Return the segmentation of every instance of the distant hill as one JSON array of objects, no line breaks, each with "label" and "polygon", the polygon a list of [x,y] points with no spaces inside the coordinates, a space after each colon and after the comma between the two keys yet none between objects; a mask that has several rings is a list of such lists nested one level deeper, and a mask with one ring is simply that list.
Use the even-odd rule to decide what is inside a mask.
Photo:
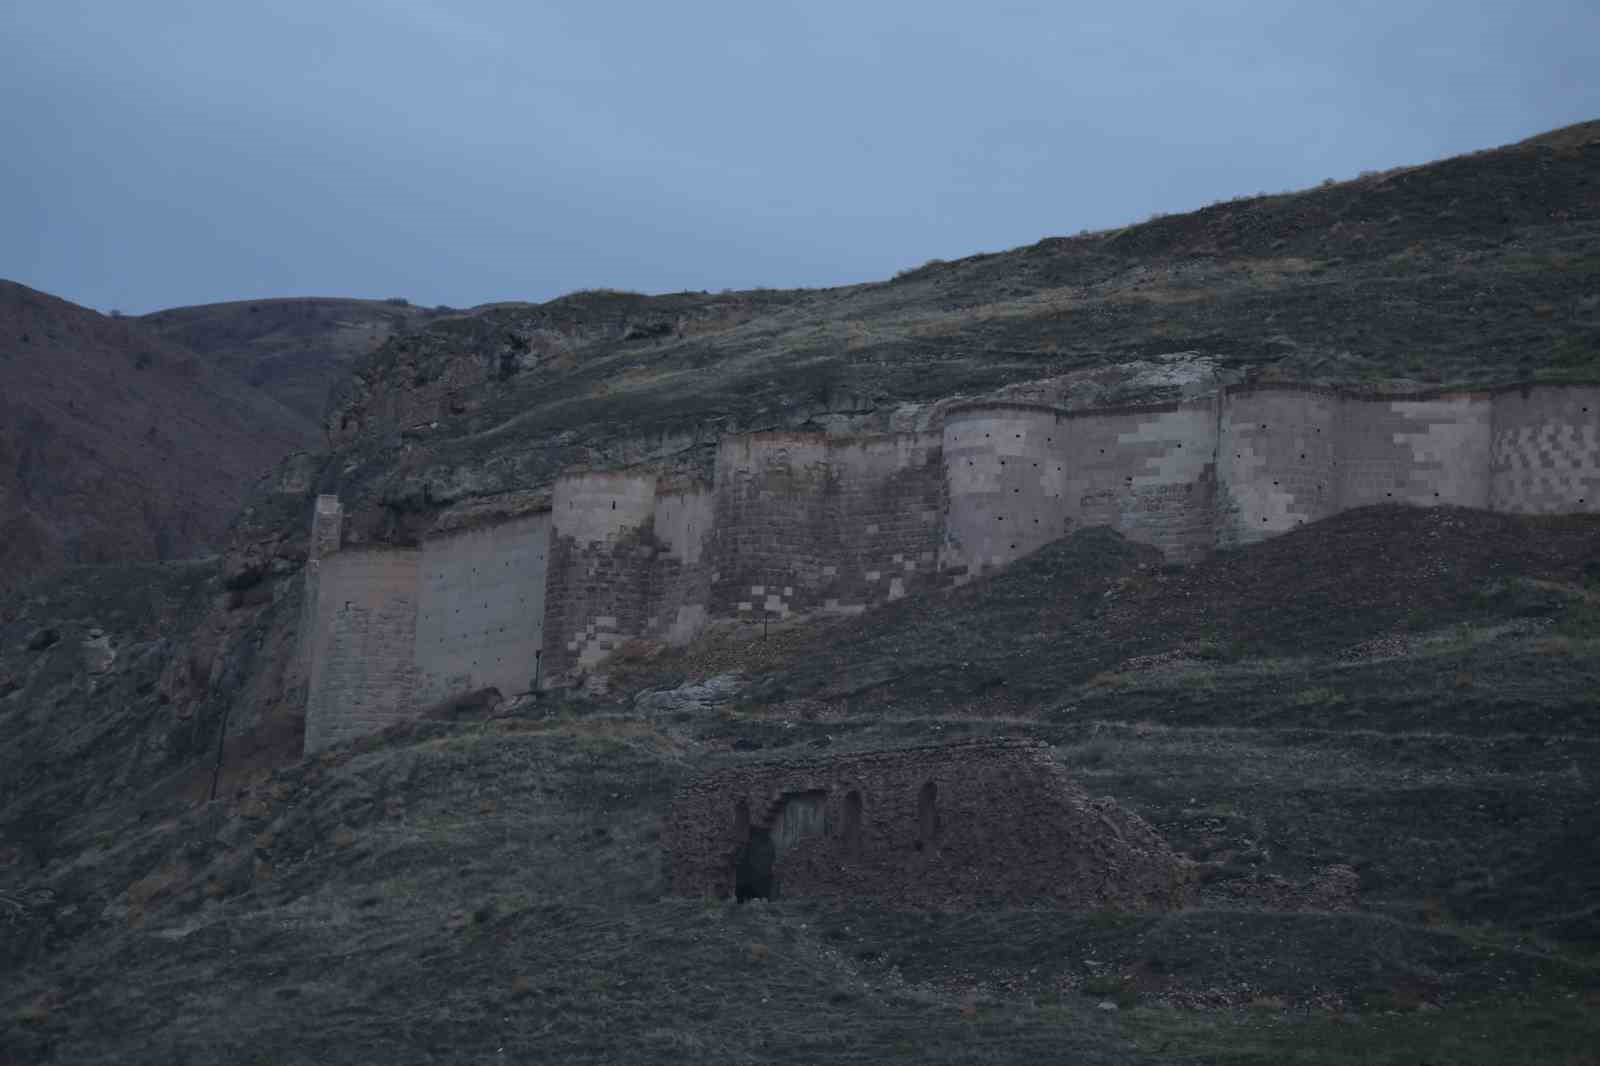
[{"label": "distant hill", "polygon": [[319,420],[332,385],[348,373],[349,364],[397,334],[419,326],[442,312],[415,307],[406,302],[331,298],[280,298],[176,307],[141,316],[137,323],[149,332],[193,350],[227,372],[256,387],[307,418]]},{"label": "distant hill", "polygon": [[316,446],[321,436],[309,419],[188,350],[128,319],[109,317],[13,282],[0,281],[0,593],[29,578],[71,564],[182,558],[215,546],[257,478],[292,449]]}]

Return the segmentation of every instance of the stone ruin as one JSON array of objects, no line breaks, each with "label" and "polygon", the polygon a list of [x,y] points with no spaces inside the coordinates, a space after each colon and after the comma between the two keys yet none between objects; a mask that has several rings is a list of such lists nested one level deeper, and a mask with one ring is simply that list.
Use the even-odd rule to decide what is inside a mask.
[{"label": "stone ruin", "polygon": [[1181,905],[1189,893],[1191,869],[1147,822],[1106,798],[1092,798],[1072,780],[1041,741],[997,739],[751,763],[709,771],[681,789],[670,808],[665,835],[673,893],[726,898],[851,897],[922,906],[1044,903],[1073,909],[1166,909]]}]

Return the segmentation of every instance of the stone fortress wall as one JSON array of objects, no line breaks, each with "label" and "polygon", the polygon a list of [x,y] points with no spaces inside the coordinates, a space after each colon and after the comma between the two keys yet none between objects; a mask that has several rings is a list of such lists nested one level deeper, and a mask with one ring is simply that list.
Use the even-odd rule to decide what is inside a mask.
[{"label": "stone fortress wall", "polygon": [[826,613],[857,614],[914,592],[990,573],[1080,528],[1105,524],[1180,561],[1266,538],[1350,508],[1378,503],[1467,506],[1519,513],[1600,513],[1600,387],[1551,385],[1396,397],[1292,386],[1234,388],[1164,406],[1074,411],[1026,403],[975,403],[949,407],[936,430],[855,437],[780,431],[729,436],[719,444],[713,483],[681,483],[649,468],[575,472],[556,481],[549,511],[426,539],[418,548],[340,548],[338,499],[319,498],[307,578],[308,752],[357,736],[454,694],[492,686],[506,695],[580,683],[632,639],[684,644],[712,624],[755,625]]}]

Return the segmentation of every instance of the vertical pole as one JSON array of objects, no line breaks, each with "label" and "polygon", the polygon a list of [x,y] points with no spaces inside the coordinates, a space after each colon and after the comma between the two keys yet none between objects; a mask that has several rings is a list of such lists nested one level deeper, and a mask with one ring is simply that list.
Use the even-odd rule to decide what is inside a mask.
[{"label": "vertical pole", "polygon": [[216,798],[220,775],[223,763],[224,747],[227,725],[231,704],[225,704],[223,709],[222,720],[220,725],[216,757],[208,801],[214,801]]}]

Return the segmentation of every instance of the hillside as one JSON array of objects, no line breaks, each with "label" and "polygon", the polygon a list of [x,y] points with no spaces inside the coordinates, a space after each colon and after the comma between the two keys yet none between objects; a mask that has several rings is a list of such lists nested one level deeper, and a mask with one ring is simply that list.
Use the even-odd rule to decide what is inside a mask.
[{"label": "hillside", "polygon": [[149,333],[129,319],[111,318],[11,282],[0,282],[0,592],[30,577],[72,564],[185,558],[221,546],[225,530],[261,477],[290,450],[316,444],[315,424],[186,349]]},{"label": "hillside", "polygon": [[[763,627],[709,629],[683,646],[638,639],[617,647],[601,684],[506,697],[470,692],[416,718],[302,758],[310,668],[306,653],[314,497],[340,496],[348,555],[375,558],[548,513],[560,473],[650,468],[672,487],[706,479],[724,434],[775,429],[859,436],[935,426],[960,402],[981,396],[1078,409],[1176,400],[1249,384],[1332,385],[1355,394],[1600,381],[1600,122],[1487,152],[912,270],[888,282],[826,290],[643,295],[601,290],[432,317],[356,358],[325,411],[326,453],[297,459],[256,487],[217,560],[67,568],[0,604],[0,1062],[1007,1062],[1588,1064],[1600,1042],[1600,868],[1593,856],[1600,729],[1600,515],[1496,513],[1462,507],[1361,506],[1180,565],[1104,526],[1086,525],[990,575],[918,592],[854,617],[800,616]],[[1158,833],[1190,879],[1182,905],[1166,910],[1065,910],[1036,901],[911,907],[869,895],[735,901],[668,894],[669,805],[696,775],[995,736],[1044,742],[1052,768]],[[915,863],[938,820],[903,847]]]},{"label": "hillside", "polygon": [[170,308],[140,316],[136,322],[147,331],[199,354],[228,373],[256,387],[301,416],[319,422],[332,387],[349,373],[349,365],[395,335],[418,328],[440,312],[412,306],[403,302],[328,298],[279,298]]},{"label": "hillside", "polygon": [[[359,528],[382,527],[385,513],[423,522],[415,512],[545,483],[564,465],[608,466],[661,450],[664,441],[709,441],[718,432],[767,428],[880,429],[914,424],[928,405],[1028,382],[1074,376],[1078,402],[1129,402],[1166,396],[1117,387],[1115,366],[1185,351],[1238,380],[1374,386],[1472,386],[1518,381],[1600,380],[1600,122],[1562,131],[1554,146],[1534,141],[1294,193],[1248,197],[1114,231],[1046,239],[1026,248],[924,266],[882,283],[826,290],[646,296],[609,292],[579,293],[544,305],[487,307],[390,342],[360,361],[335,397],[327,428],[333,440],[372,460],[343,482]],[[396,429],[407,435],[402,455],[371,453]]]},{"label": "hillside", "polygon": [[[1065,1051],[1084,1062],[1374,1062],[1577,1063],[1600,1035],[1596,867],[1588,846],[1596,807],[1597,519],[1538,520],[1378,507],[1348,514],[1208,563],[1175,570],[1105,531],[1089,530],[946,598],[904,601],[875,621],[790,628],[764,642],[705,645],[642,661],[608,701],[548,700],[405,726],[295,764],[243,769],[215,804],[196,804],[150,788],[192,727],[162,702],[136,619],[202,573],[129,574],[120,622],[87,616],[77,577],[65,575],[35,610],[78,620],[49,649],[21,650],[38,618],[13,619],[4,667],[25,686],[2,722],[9,750],[71,752],[96,782],[99,813],[62,822],[11,858],[16,914],[3,1036],[18,1061],[262,1060],[274,1062],[467,1061],[504,1054],[570,1061],[1028,1061]],[[1202,873],[1200,897],[1173,913],[1058,912],[1026,907],[906,911],[871,901],[787,899],[745,905],[665,896],[659,822],[674,788],[702,766],[996,734],[1041,738],[1075,779],[1140,813]],[[115,733],[86,738],[94,691],[124,693],[135,711]],[[125,654],[93,679],[74,667],[90,649],[92,619]],[[37,783],[8,801],[7,824],[44,794],[68,811],[91,798]],[[732,691],[694,697],[681,684],[740,670]],[[1395,545],[1351,587],[1343,577],[1377,545]],[[1337,870],[1349,870],[1348,896],[1314,893]],[[58,708],[49,720],[23,724],[22,702]]]}]

